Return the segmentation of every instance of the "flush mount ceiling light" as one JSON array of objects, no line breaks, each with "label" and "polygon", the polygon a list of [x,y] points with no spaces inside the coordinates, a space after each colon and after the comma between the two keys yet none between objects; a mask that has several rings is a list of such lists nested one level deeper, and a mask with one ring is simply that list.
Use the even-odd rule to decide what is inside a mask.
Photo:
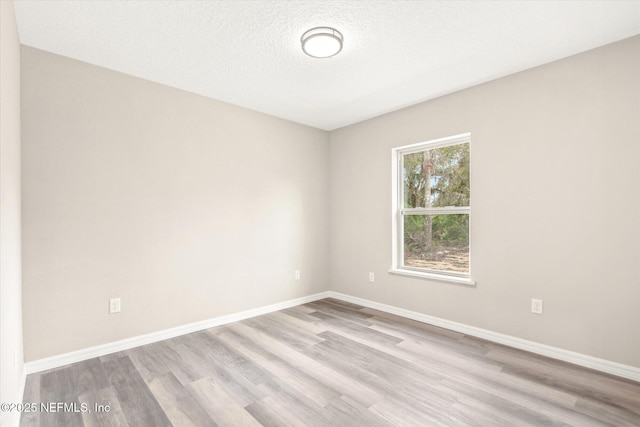
[{"label": "flush mount ceiling light", "polygon": [[342,50],[343,44],[343,37],[341,33],[335,29],[328,27],[315,27],[305,32],[301,37],[302,49],[308,55],[315,58],[328,58],[336,55]]}]

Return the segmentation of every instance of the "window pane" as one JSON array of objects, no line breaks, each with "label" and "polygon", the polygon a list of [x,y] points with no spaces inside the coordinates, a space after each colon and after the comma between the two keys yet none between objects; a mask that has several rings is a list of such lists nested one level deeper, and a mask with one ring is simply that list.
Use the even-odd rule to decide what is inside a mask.
[{"label": "window pane", "polygon": [[404,215],[404,266],[409,267],[420,268],[450,272],[469,273],[469,214],[439,214],[435,215]]},{"label": "window pane", "polygon": [[403,181],[404,189],[404,208],[428,207],[469,206],[470,192],[469,167],[469,144],[465,143],[404,155]]}]

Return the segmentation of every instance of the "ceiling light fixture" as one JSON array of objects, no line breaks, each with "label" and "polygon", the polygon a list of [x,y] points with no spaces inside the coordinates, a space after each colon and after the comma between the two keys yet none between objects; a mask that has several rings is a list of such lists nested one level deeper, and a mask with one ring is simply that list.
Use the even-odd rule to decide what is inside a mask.
[{"label": "ceiling light fixture", "polygon": [[315,58],[326,58],[333,57],[341,51],[343,46],[343,37],[341,33],[335,29],[328,27],[315,27],[305,32],[301,37],[302,49],[308,55]]}]

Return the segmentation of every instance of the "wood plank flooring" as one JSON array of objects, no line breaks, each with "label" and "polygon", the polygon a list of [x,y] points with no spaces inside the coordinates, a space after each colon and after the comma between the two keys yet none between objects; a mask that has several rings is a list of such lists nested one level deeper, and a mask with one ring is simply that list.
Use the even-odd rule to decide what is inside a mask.
[{"label": "wood plank flooring", "polygon": [[[640,384],[461,334],[337,300],[327,299],[32,375],[27,378],[24,402],[55,402],[85,404],[89,411],[23,413],[21,426],[129,426],[133,427],[184,426],[525,426],[640,426]],[[94,412],[95,404],[110,406],[110,412]]]}]

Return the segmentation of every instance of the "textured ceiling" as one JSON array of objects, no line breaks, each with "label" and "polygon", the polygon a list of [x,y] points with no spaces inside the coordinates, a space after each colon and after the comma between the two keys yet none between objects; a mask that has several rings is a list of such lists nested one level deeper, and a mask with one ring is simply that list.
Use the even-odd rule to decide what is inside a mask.
[{"label": "textured ceiling", "polygon": [[[331,130],[445,94],[564,57],[640,33],[640,1],[247,1],[16,1],[15,6],[21,43],[52,52],[322,129]],[[337,57],[323,60],[310,58],[301,51],[299,38],[304,31],[318,25],[333,26],[344,34],[344,49]]]}]

